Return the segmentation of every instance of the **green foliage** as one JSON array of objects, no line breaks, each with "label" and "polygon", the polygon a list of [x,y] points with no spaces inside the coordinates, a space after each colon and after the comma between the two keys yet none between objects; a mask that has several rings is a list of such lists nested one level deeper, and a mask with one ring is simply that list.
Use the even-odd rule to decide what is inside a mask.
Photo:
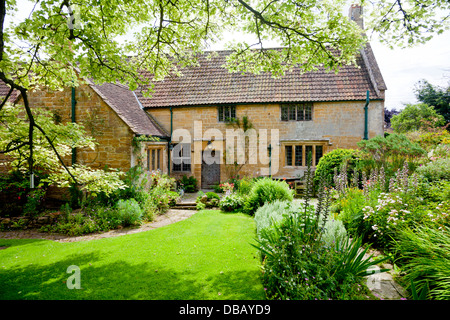
[{"label": "green foliage", "polygon": [[423,176],[426,180],[431,181],[446,180],[450,180],[450,158],[441,158],[423,165],[416,169],[416,173],[421,176]]},{"label": "green foliage", "polygon": [[414,300],[425,300],[429,290],[428,285],[428,284],[422,288],[419,293],[417,291],[415,287],[414,281],[411,280],[411,284],[410,288],[413,301]]},{"label": "green foliage", "polygon": [[[96,145],[95,140],[86,134],[85,128],[81,124],[73,123],[56,123],[50,111],[40,108],[33,111],[34,121],[45,131],[46,136],[39,130],[35,130],[33,136],[33,154],[34,172],[46,172],[46,177],[41,181],[61,187],[68,187],[75,182],[62,165],[47,139],[51,140],[58,153],[62,158],[71,156],[72,148],[79,148],[94,149]],[[0,111],[0,118],[4,124],[8,122],[8,126],[0,125],[0,150],[14,150],[7,153],[8,161],[14,170],[29,174],[29,163],[30,153],[28,141],[29,137],[29,123],[20,116],[21,106],[6,103]],[[122,173],[115,170],[97,170],[78,164],[68,168],[79,184],[80,189],[92,193],[106,192],[111,193],[124,186],[120,178]]]},{"label": "green foliage", "polygon": [[449,225],[450,221],[450,217],[448,213],[450,208],[450,201],[446,199],[438,202],[430,202],[430,199],[425,199],[417,197],[416,190],[420,190],[420,187],[407,190],[398,190],[388,193],[380,193],[377,203],[363,207],[365,230],[368,230],[368,236],[371,241],[387,248],[392,247],[392,241],[398,238],[400,230],[407,228],[415,229],[417,226],[424,225],[440,226]]},{"label": "green foliage", "polygon": [[361,226],[363,218],[363,208],[366,203],[366,199],[363,193],[363,191],[355,188],[347,188],[345,195],[341,197],[334,202],[331,207],[331,211],[335,216],[337,220],[342,221],[349,233],[354,236],[362,233]]},{"label": "green foliage", "polygon": [[415,196],[422,198],[424,202],[431,203],[439,203],[445,201],[450,201],[450,180],[436,180],[430,182],[426,180],[420,182],[415,190]]},{"label": "green foliage", "polygon": [[175,205],[180,196],[177,192],[168,190],[164,188],[160,187],[157,186],[150,191],[150,196],[152,200],[158,209],[157,214],[162,214],[166,212],[170,207]]},{"label": "green foliage", "polygon": [[274,224],[272,228],[265,228],[261,230],[259,243],[261,251],[264,255],[263,272],[263,281],[268,299],[298,299],[302,300],[311,299],[362,299],[363,290],[360,285],[362,278],[366,273],[367,268],[380,262],[382,260],[372,260],[363,258],[363,254],[358,251],[361,244],[360,240],[352,241],[339,241],[329,248],[322,240],[316,239],[317,235],[311,228],[315,223],[316,217],[312,215],[295,214],[289,216]]},{"label": "green foliage", "polygon": [[13,171],[9,173],[4,173],[0,174],[0,195],[1,199],[0,204],[0,216],[4,217],[8,217],[19,216],[22,214],[24,205],[26,204],[27,196],[30,190],[29,187],[29,179],[22,172],[18,171]]},{"label": "green foliage", "polygon": [[44,206],[43,204],[45,193],[46,195],[46,190],[42,188],[37,188],[30,191],[27,196],[27,201],[24,207],[24,214],[28,216],[34,217],[44,210]]},{"label": "green foliage", "polygon": [[245,195],[249,194],[252,188],[255,179],[246,177],[241,178],[243,179],[239,179],[238,183],[236,185],[236,190],[239,194],[244,195]]},{"label": "green foliage", "polygon": [[347,231],[342,221],[333,219],[328,219],[324,225],[324,231],[323,229],[322,239],[325,245],[329,247],[338,246],[342,246],[348,238]]},{"label": "green foliage", "polygon": [[[362,238],[360,237],[355,239],[346,238],[345,241],[337,244],[336,249],[342,253],[339,258],[339,260],[334,267],[334,271],[338,278],[345,278],[346,274],[350,274],[356,277],[361,277],[370,274],[369,268],[385,261],[390,257],[385,257],[376,259],[372,259],[374,255],[364,258],[369,248],[369,246],[362,250],[361,251],[362,243]],[[383,272],[387,271],[387,269],[382,269],[378,272]]]},{"label": "green foliage", "polygon": [[424,132],[422,131],[408,132],[407,135],[410,140],[419,144],[424,150],[430,151],[439,146],[440,144],[445,145],[450,145],[450,132],[444,128],[439,128],[432,131]]},{"label": "green foliage", "polygon": [[245,202],[244,208],[244,212],[253,215],[257,209],[263,205],[268,202],[272,202],[276,200],[284,200],[293,201],[293,190],[291,190],[286,182],[282,181],[273,180],[269,178],[258,179],[254,184]]},{"label": "green foliage", "polygon": [[193,193],[197,191],[197,183],[198,183],[197,179],[193,176],[189,176],[183,175],[183,177],[178,181],[177,182],[178,188],[184,189],[185,192],[189,193]]},{"label": "green foliage", "polygon": [[360,161],[360,167],[371,168],[381,168],[382,165],[385,168],[387,175],[393,175],[391,174],[403,166],[405,161],[412,163],[427,152],[416,143],[411,142],[405,135],[393,133],[386,137],[382,136],[377,136],[368,140],[362,140],[357,144],[361,149],[364,154],[363,160]]},{"label": "green foliage", "polygon": [[[419,226],[414,230],[406,228],[401,231],[396,245],[400,257],[398,262],[401,264],[403,270],[406,274],[403,279],[406,286],[413,291],[428,291],[427,298],[439,300],[450,300],[450,229],[448,226],[437,228],[426,226]],[[414,288],[410,285],[414,283]]]},{"label": "green foliage", "polygon": [[130,226],[138,224],[142,220],[143,211],[136,200],[132,199],[126,200],[119,200],[116,206],[119,215],[124,226]]},{"label": "green foliage", "polygon": [[402,1],[380,0],[378,1],[363,1],[365,16],[365,27],[378,33],[381,42],[388,44],[390,47],[397,46],[404,48],[427,42],[435,35],[439,35],[449,28],[449,24],[445,22],[448,13],[449,5],[447,1],[424,0],[419,2],[415,1]]},{"label": "green foliage", "polygon": [[221,199],[219,203],[219,207],[222,211],[229,212],[238,211],[242,209],[244,205],[245,201],[245,199],[240,195],[236,193],[229,193],[231,194],[224,195]]},{"label": "green foliage", "polygon": [[[266,204],[258,209],[255,214],[255,221],[257,229],[257,241],[263,263],[263,281],[268,299],[360,299],[364,291],[360,285],[363,276],[367,275],[368,268],[382,261],[363,257],[367,250],[359,250],[362,243],[360,238],[350,242],[343,225],[340,221],[328,220],[329,199],[330,191],[321,180],[319,191],[317,208],[308,205],[309,198],[308,191],[304,203],[300,205],[294,205],[287,201],[276,201]],[[306,176],[307,188],[312,188],[311,170],[309,165]]]},{"label": "green foliage", "polygon": [[449,96],[450,89],[450,85],[446,88],[432,85],[426,80],[421,80],[416,84],[415,91],[417,99],[422,102],[435,108],[436,112],[444,117],[446,122],[450,122],[450,94]]},{"label": "green foliage", "polygon": [[200,210],[207,208],[211,208],[219,206],[220,198],[220,196],[213,192],[209,192],[205,193],[201,191],[199,191],[196,200],[197,209]]},{"label": "green foliage", "polygon": [[430,106],[426,104],[421,103],[414,105],[409,104],[398,114],[393,116],[391,120],[391,125],[395,133],[404,133],[410,131],[425,129],[431,127],[433,128],[441,126],[445,124],[445,120],[444,117],[436,112],[433,106]]},{"label": "green foliage", "polygon": [[350,149],[335,149],[325,154],[320,160],[318,164],[314,173],[314,184],[318,187],[320,179],[324,179],[327,181],[332,181],[332,185],[334,185],[333,177],[335,170],[339,171],[342,165],[346,165],[348,177],[355,167],[358,161],[356,150]]},{"label": "green foliage", "polygon": [[123,226],[123,220],[116,208],[108,206],[101,207],[97,206],[93,206],[85,209],[84,211],[72,212],[72,210],[68,204],[61,207],[60,214],[56,219],[54,224],[44,226],[40,228],[40,232],[48,232],[64,234],[71,236],[78,236],[95,232],[109,231],[109,230],[118,228],[119,226]]},{"label": "green foliage", "polygon": [[279,222],[288,215],[290,215],[296,212],[300,211],[301,205],[297,203],[284,200],[276,200],[272,202],[264,204],[264,205],[256,210],[254,217],[256,228],[257,235],[259,235],[263,229],[271,227],[275,223]]}]

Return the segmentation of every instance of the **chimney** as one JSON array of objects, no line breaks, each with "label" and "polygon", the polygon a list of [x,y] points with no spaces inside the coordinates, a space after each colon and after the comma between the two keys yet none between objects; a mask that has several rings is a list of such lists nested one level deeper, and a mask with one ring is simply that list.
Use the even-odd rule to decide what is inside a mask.
[{"label": "chimney", "polygon": [[349,12],[349,18],[354,21],[359,25],[361,29],[364,29],[363,19],[362,14],[363,14],[363,10],[361,6],[356,4],[352,4],[350,7]]}]

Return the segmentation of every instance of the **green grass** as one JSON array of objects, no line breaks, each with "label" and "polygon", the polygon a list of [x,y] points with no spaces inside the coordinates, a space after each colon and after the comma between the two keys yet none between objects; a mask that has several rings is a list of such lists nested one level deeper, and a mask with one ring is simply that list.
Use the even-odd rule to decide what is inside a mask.
[{"label": "green grass", "polygon": [[[225,214],[215,210],[205,210],[197,213],[187,220],[149,231],[135,234],[96,240],[67,243],[60,243],[48,240],[12,240],[0,239],[0,246],[9,246],[0,252],[0,300],[11,299],[148,299],[167,300],[260,299],[265,299],[264,291],[260,280],[260,263],[257,250],[249,244],[254,243],[255,229],[253,218],[243,214]],[[81,289],[67,289],[66,280],[72,275],[65,272],[70,265],[77,265],[81,271]]]}]

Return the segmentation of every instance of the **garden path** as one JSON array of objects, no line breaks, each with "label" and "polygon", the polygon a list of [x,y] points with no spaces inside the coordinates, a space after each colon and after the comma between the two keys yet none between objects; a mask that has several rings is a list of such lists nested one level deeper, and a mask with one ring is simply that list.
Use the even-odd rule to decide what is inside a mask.
[{"label": "garden path", "polygon": [[154,221],[142,225],[137,227],[124,228],[101,233],[97,233],[80,236],[70,236],[58,234],[51,234],[40,232],[33,230],[7,231],[0,232],[0,239],[42,239],[53,240],[59,242],[68,242],[85,241],[110,237],[126,235],[150,230],[167,225],[186,219],[193,215],[197,211],[193,210],[178,210],[170,209],[165,214],[156,216]]},{"label": "garden path", "polygon": [[[383,300],[402,300],[406,298],[407,294],[404,288],[403,288],[396,282],[395,282],[393,277],[395,273],[393,265],[387,262],[381,264],[380,268],[386,269],[390,270],[389,271],[381,273],[375,273],[367,277],[367,281],[366,283],[368,287],[375,296]],[[373,249],[369,249],[365,256],[366,259],[372,254],[375,258],[383,253]]]}]

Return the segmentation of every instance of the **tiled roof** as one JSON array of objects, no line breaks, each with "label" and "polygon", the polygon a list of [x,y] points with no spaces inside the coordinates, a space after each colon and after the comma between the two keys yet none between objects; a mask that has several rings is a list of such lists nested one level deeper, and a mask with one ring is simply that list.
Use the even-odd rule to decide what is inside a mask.
[{"label": "tiled roof", "polygon": [[[150,117],[142,108],[134,93],[125,86],[120,84],[116,84],[106,83],[102,85],[95,85],[92,81],[88,81],[91,87],[118,115],[130,128],[135,133],[141,135],[148,135],[162,137],[168,137],[169,135],[161,128]],[[0,98],[4,97],[8,94],[10,87],[0,80]],[[9,99],[10,102],[15,102],[19,94],[18,90],[14,90]]]},{"label": "tiled roof", "polygon": [[[137,93],[144,108],[178,106],[189,106],[244,103],[306,102],[323,101],[341,101],[366,100],[366,91],[370,90],[370,99],[383,99],[383,95],[379,92],[386,89],[369,45],[357,59],[357,66],[343,66],[338,73],[328,72],[321,67],[316,71],[303,73],[297,68],[278,79],[274,79],[270,73],[262,73],[258,75],[251,74],[231,73],[223,67],[231,51],[217,51],[218,55],[209,60],[205,58],[206,54],[200,57],[199,66],[182,69],[183,76],[179,77],[169,77],[162,81],[154,82],[154,87],[150,97],[143,97],[138,91]],[[374,83],[377,79],[379,83]]]},{"label": "tiled roof", "polygon": [[158,126],[142,108],[138,100],[133,91],[130,91],[126,86],[119,84],[105,83],[101,85],[97,85],[90,81],[90,85],[100,96],[118,115],[130,128],[135,133],[141,135],[148,135],[162,137],[167,137],[168,135],[163,129]]}]

